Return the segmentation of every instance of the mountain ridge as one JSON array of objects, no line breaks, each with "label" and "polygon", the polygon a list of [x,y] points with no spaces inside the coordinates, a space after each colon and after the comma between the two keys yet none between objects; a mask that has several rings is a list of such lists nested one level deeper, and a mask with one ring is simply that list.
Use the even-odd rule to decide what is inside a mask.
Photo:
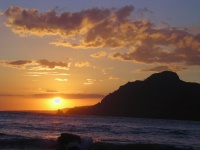
[{"label": "mountain ridge", "polygon": [[124,85],[120,86],[119,89],[105,96],[100,102],[95,105],[83,108],[76,107],[68,110],[66,114],[91,115],[107,116],[128,117],[156,118],[169,119],[173,119],[196,120],[200,120],[200,84],[196,83],[187,82],[180,80],[179,76],[175,72],[167,71],[162,72],[153,74],[144,80],[142,81],[138,80],[133,82],[129,82]]}]

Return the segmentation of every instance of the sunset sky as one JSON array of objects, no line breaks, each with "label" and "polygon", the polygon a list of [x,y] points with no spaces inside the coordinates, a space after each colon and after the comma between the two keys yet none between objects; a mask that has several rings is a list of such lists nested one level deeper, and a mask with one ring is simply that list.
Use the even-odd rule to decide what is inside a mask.
[{"label": "sunset sky", "polygon": [[[4,0],[0,2],[0,110],[50,110],[69,107],[89,105],[97,104],[105,95],[116,90],[122,85],[130,81],[143,80],[153,73],[167,70],[171,70],[177,72],[180,78],[185,81],[196,82],[200,83],[200,0],[41,0]],[[54,102],[60,98],[60,103]]]}]

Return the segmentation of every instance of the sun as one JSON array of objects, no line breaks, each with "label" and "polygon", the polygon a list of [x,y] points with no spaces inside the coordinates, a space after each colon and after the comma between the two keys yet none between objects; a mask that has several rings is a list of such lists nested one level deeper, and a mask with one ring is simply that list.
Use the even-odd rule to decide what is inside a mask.
[{"label": "sun", "polygon": [[54,98],[53,102],[55,103],[53,104],[60,105],[62,101],[61,98]]},{"label": "sun", "polygon": [[67,107],[68,106],[68,102],[66,101],[67,100],[60,97],[55,97],[53,98],[52,98],[48,101],[49,109],[54,110],[62,109]]}]

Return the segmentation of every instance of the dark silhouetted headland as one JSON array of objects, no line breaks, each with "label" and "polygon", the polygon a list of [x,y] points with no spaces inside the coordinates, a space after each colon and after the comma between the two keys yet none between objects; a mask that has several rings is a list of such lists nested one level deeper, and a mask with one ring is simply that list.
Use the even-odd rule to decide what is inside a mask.
[{"label": "dark silhouetted headland", "polygon": [[152,75],[143,81],[128,82],[128,83],[122,86],[117,90],[109,94],[103,98],[101,102],[93,106],[85,107],[76,107],[71,109],[67,111],[67,114],[90,115],[110,116],[127,117],[157,118],[170,119],[196,120],[200,120],[200,84],[196,83],[185,82],[179,79],[179,76],[174,72],[168,71],[164,71],[164,72],[152,74]]}]

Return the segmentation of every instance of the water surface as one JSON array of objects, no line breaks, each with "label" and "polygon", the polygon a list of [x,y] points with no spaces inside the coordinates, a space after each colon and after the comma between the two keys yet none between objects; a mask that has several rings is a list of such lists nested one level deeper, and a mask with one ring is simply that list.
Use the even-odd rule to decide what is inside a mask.
[{"label": "water surface", "polygon": [[53,140],[55,141],[60,134],[65,132],[79,135],[85,137],[92,137],[95,141],[99,141],[107,143],[120,144],[134,144],[138,143],[151,144],[159,144],[170,145],[182,148],[189,148],[197,150],[200,149],[200,122],[196,121],[165,120],[159,119],[152,119],[130,118],[105,117],[85,116],[66,116],[52,115],[31,113],[19,112],[0,112],[0,145],[3,140],[5,146],[5,139],[8,143],[14,140],[16,141],[29,139],[30,140]]}]

